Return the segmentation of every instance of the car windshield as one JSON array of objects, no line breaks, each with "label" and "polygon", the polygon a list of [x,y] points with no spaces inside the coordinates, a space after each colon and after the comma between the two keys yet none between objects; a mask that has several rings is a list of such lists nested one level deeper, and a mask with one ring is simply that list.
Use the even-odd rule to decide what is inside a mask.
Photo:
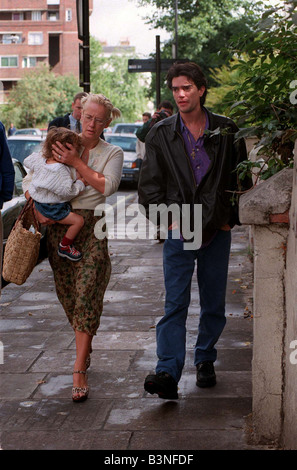
[{"label": "car windshield", "polygon": [[23,130],[18,130],[13,134],[16,135],[41,135],[41,130],[39,133],[37,130],[33,129],[21,129]]},{"label": "car windshield", "polygon": [[116,136],[108,135],[106,136],[105,137],[106,141],[114,145],[121,147],[123,151],[130,152],[135,152],[136,150],[136,138],[130,138],[126,136]]},{"label": "car windshield", "polygon": [[11,155],[11,157],[16,159],[23,163],[24,159],[31,154],[39,150],[41,145],[41,142],[37,140],[36,141],[24,140],[12,140],[8,139],[7,141],[8,145]]},{"label": "car windshield", "polygon": [[139,126],[132,124],[119,124],[115,126],[114,132],[119,133],[128,133],[135,134],[137,130],[140,126]]}]

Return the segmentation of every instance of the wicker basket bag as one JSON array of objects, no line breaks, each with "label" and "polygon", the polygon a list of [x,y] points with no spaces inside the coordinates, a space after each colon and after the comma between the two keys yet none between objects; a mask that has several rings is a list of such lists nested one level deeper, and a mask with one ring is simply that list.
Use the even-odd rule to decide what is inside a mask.
[{"label": "wicker basket bag", "polygon": [[33,200],[30,198],[26,203],[15,224],[7,240],[4,253],[2,276],[7,281],[19,285],[23,284],[29,276],[36,265],[39,254],[41,236],[40,229],[40,225],[35,216],[33,205]]}]

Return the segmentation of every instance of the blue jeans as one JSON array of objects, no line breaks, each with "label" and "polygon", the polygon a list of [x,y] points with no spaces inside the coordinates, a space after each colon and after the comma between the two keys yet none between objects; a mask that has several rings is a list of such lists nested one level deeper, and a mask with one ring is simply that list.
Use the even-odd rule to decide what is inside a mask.
[{"label": "blue jeans", "polygon": [[196,259],[197,261],[197,274],[200,302],[200,318],[194,356],[194,365],[206,360],[215,361],[217,356],[215,346],[224,328],[226,322],[225,313],[225,301],[229,259],[231,242],[231,232],[219,230],[214,238],[208,246],[195,250],[184,250],[182,240],[169,238],[164,241],[163,258],[164,274],[166,294],[164,315],[157,325],[156,333],[157,337],[157,349],[158,361],[156,369],[156,373],[163,371],[167,372],[178,382],[180,378],[184,364],[186,351],[186,322],[191,296],[191,285]]}]

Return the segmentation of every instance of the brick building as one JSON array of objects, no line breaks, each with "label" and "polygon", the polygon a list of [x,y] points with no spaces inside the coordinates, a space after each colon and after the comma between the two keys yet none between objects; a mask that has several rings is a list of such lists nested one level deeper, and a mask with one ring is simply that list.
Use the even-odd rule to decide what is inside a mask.
[{"label": "brick building", "polygon": [[[0,95],[0,102],[5,100],[5,95],[29,68],[35,67],[42,63],[48,64],[55,73],[63,75],[72,74],[79,78],[79,43],[77,31],[76,0],[0,0],[0,81],[3,85],[2,98]],[[90,12],[92,8],[92,0],[89,0]]]}]

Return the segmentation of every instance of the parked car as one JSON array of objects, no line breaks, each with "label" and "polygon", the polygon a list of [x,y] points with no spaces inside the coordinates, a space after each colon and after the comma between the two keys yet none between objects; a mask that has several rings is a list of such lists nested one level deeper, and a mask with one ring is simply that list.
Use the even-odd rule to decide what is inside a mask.
[{"label": "parked car", "polygon": [[42,136],[42,131],[40,129],[36,128],[25,128],[21,129],[17,129],[13,135],[38,135]]},{"label": "parked car", "polygon": [[44,142],[44,137],[40,135],[40,136],[34,135],[36,136],[26,135],[14,135],[7,138],[8,145],[12,158],[16,158],[19,162],[23,163],[24,159],[31,154],[40,150],[43,140]]},{"label": "parked car", "polygon": [[124,160],[122,174],[122,182],[126,181],[127,182],[138,183],[139,177],[139,173],[142,160],[137,158],[136,149],[137,137],[133,134],[120,134],[122,133],[114,134],[113,133],[105,135],[105,140],[110,143],[114,145],[118,146],[122,148],[124,152]]},{"label": "parked car", "polygon": [[[15,173],[15,178],[13,198],[10,201],[4,202],[3,207],[1,210],[1,214],[3,227],[3,245],[2,249],[5,250],[5,245],[8,237],[14,225],[26,202],[26,199],[23,193],[22,187],[22,183],[23,179],[27,174],[25,169],[21,162],[13,158],[12,160],[13,162]],[[41,227],[42,238],[41,239],[39,258],[40,261],[46,257],[46,227]],[[3,287],[6,283],[7,285],[6,281],[2,280]]]},{"label": "parked car", "polygon": [[109,128],[105,128],[103,132],[105,134],[103,135],[108,134],[112,133],[112,127],[107,127]]},{"label": "parked car", "polygon": [[1,213],[3,225],[3,241],[4,247],[11,230],[13,227],[15,222],[24,206],[26,201],[22,188],[22,179],[26,176],[26,172],[22,164],[15,159],[13,159],[13,163],[15,172],[15,178],[14,191],[12,200],[4,202],[2,210],[1,208]]},{"label": "parked car", "polygon": [[115,133],[123,133],[127,134],[128,133],[135,134],[138,128],[142,127],[143,125],[143,123],[139,123],[119,123],[114,125],[112,132]]}]

